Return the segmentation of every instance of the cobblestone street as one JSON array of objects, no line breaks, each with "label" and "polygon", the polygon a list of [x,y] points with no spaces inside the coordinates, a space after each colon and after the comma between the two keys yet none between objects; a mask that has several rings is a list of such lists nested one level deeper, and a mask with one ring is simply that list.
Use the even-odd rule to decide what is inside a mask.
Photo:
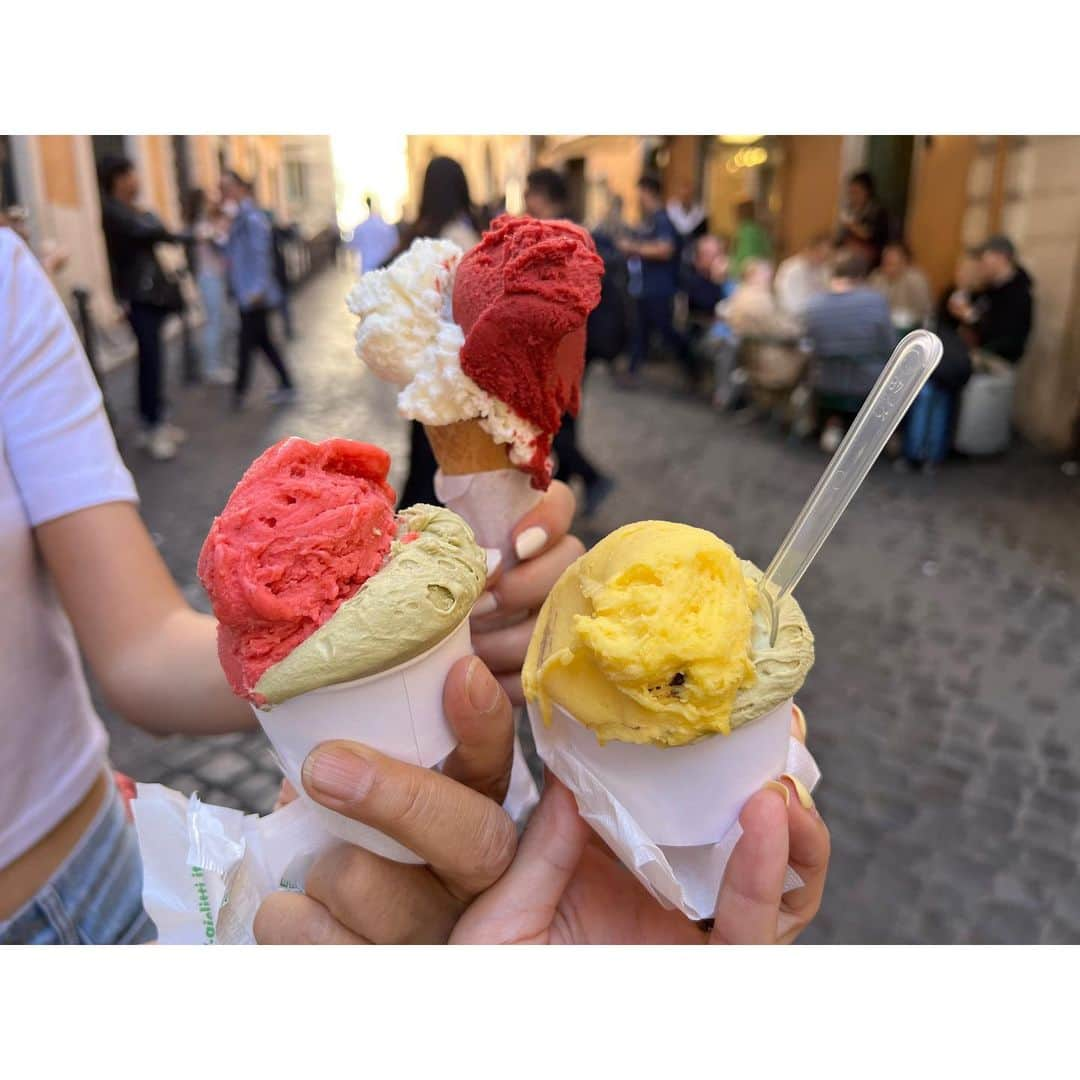
[{"label": "cobblestone street", "polygon": [[[834,855],[823,911],[804,941],[840,943],[1080,942],[1080,661],[1080,482],[1063,476],[1056,464],[1021,445],[1003,461],[951,464],[932,478],[877,467],[800,587],[798,595],[817,637],[817,663],[800,698],[809,720],[809,744],[825,774],[817,801],[832,831]],[[247,412],[230,414],[228,389],[173,386],[174,420],[188,429],[191,439],[174,462],[156,464],[132,447],[130,366],[109,375],[108,391],[121,445],[141,491],[143,514],[174,575],[196,607],[208,609],[194,567],[208,525],[251,458],[287,433],[314,439],[343,435],[380,443],[396,458],[392,481],[402,481],[407,431],[393,409],[393,391],[366,373],[353,355],[354,320],[343,306],[350,275],[331,269],[295,297],[298,339],[288,350],[301,392],[297,405],[277,410],[262,401],[273,384],[265,368],[259,369]],[[677,392],[658,370],[637,393],[617,390],[604,365],[590,372],[581,427],[584,449],[618,484],[595,518],[575,529],[588,544],[625,522],[648,517],[685,521],[714,530],[755,562],[765,565],[820,474],[825,460],[813,446],[793,443],[765,424],[744,426]],[[109,717],[116,766],[141,781],[158,781],[217,802],[265,812],[273,802],[279,779],[261,733],[212,739],[154,738]]]}]

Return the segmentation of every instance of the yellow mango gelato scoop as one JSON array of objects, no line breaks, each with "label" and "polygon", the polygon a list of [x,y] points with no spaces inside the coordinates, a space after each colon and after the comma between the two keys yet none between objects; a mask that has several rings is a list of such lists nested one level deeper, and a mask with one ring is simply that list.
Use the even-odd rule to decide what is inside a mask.
[{"label": "yellow mango gelato scoop", "polygon": [[813,637],[799,606],[789,595],[781,605],[776,645],[770,648],[768,614],[761,605],[756,584],[762,573],[711,532],[678,523],[645,520],[614,531],[565,571],[542,607],[523,667],[525,697],[539,704],[546,723],[550,720],[551,702],[558,703],[604,742],[611,740],[660,746],[681,746],[716,733],[725,733],[772,710],[797,692],[813,662]]}]

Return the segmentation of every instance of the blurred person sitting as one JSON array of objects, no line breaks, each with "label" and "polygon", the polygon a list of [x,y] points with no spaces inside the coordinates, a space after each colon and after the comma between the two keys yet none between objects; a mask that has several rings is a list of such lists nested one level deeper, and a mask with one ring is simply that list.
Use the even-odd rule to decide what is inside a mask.
[{"label": "blurred person sitting", "polygon": [[141,425],[138,441],[156,461],[174,458],[185,432],[166,420],[165,374],[161,338],[162,325],[169,315],[182,312],[183,301],[178,282],[165,271],[154,249],[159,243],[183,243],[186,237],[168,230],[156,215],[137,206],[141,186],[133,163],[125,158],[109,158],[101,165],[102,222],[114,291],[129,321],[137,343],[138,403]]},{"label": "blurred person sitting", "polygon": [[727,324],[738,340],[740,365],[749,381],[753,400],[759,410],[768,410],[781,403],[797,383],[805,365],[805,356],[797,347],[801,331],[800,323],[781,308],[772,290],[772,267],[765,259],[750,259],[744,263],[741,281],[730,298],[720,309]]},{"label": "blurred person sitting", "polygon": [[[614,487],[614,482],[598,470],[579,447],[577,425],[578,418],[566,412],[553,443],[553,448],[557,461],[556,478],[568,483],[576,476],[584,486],[585,492],[585,514],[592,515]],[[528,215],[541,220],[567,219],[572,220],[567,203],[569,192],[563,176],[554,169],[544,168],[532,171],[527,178],[524,200]],[[582,379],[582,408],[587,380],[587,368],[590,357],[586,348],[586,372]]]},{"label": "blurred person sitting", "polygon": [[843,437],[845,426],[840,414],[855,412],[887,361],[896,339],[887,304],[883,296],[867,285],[868,263],[863,255],[849,252],[840,257],[833,268],[828,291],[810,301],[805,315],[805,330],[817,360],[816,389],[826,417],[821,436],[821,448],[829,454],[834,451]]},{"label": "blurred person sitting", "polygon": [[661,183],[656,177],[645,175],[637,182],[642,222],[634,234],[625,236],[617,242],[618,249],[627,257],[630,276],[630,290],[635,309],[634,332],[629,373],[619,381],[624,387],[635,387],[640,379],[640,370],[648,355],[653,338],[658,335],[667,347],[683,363],[685,356],[684,344],[674,326],[674,300],[678,288],[679,236],[663,206]]},{"label": "blurred person sitting", "polygon": [[869,171],[858,171],[848,180],[846,204],[841,211],[837,245],[864,256],[871,270],[879,265],[883,249],[889,241],[891,228],[888,212],[877,200],[875,180]]},{"label": "blurred person sitting", "polygon": [[772,256],[772,242],[767,230],[757,219],[755,204],[752,200],[744,200],[736,206],[736,224],[730,254],[730,274],[734,280],[741,281],[743,265],[750,259],[761,259],[770,260]]},{"label": "blurred person sitting", "polygon": [[234,409],[243,408],[250,380],[252,353],[257,347],[278,376],[279,388],[269,399],[275,404],[287,404],[295,399],[295,390],[289,371],[271,335],[268,315],[281,304],[281,289],[275,269],[275,252],[271,221],[268,216],[255,202],[252,184],[230,170],[222,177],[222,191],[226,206],[232,215],[226,250],[229,285],[240,309],[240,327],[237,368],[233,399]]},{"label": "blurred person sitting", "polygon": [[690,323],[707,327],[715,319],[717,305],[730,297],[735,288],[729,277],[729,261],[725,239],[712,234],[706,234],[698,237],[692,246],[690,258],[680,277],[681,290],[686,296]]},{"label": "blurred person sitting", "polygon": [[831,237],[823,232],[812,237],[805,247],[781,262],[775,274],[775,289],[778,304],[783,311],[797,319],[802,319],[812,298],[827,291],[829,280],[829,261],[832,250]]},{"label": "blurred person sitting", "polygon": [[943,356],[927,383],[914,402],[905,418],[903,430],[903,457],[895,465],[901,469],[921,466],[924,472],[931,473],[946,459],[951,448],[960,395],[973,372],[971,351],[959,333],[960,323],[950,309],[955,298],[957,306],[969,304],[981,287],[982,273],[978,254],[964,251],[957,260],[953,282],[943,291],[933,318],[933,328],[943,342]]},{"label": "blurred person sitting", "polygon": [[704,207],[695,197],[695,187],[691,181],[682,181],[677,188],[677,193],[666,203],[666,211],[684,246],[696,238],[704,236],[708,230],[708,224]]},{"label": "blurred person sitting", "polygon": [[957,260],[952,281],[940,295],[935,314],[936,325],[958,330],[961,324],[953,310],[966,311],[982,288],[983,282],[983,274],[979,255],[976,248],[961,253]]},{"label": "blurred person sitting", "polygon": [[235,379],[224,360],[223,350],[228,303],[225,253],[229,230],[229,221],[220,205],[210,203],[203,188],[195,188],[190,192],[185,213],[186,222],[195,240],[192,251],[193,267],[205,317],[202,345],[203,376],[209,382],[221,385],[231,385]]},{"label": "blurred person sitting", "polygon": [[1018,264],[1014,245],[1008,237],[998,235],[990,238],[978,251],[981,286],[970,298],[955,294],[948,303],[948,311],[958,322],[961,334],[972,347],[1014,366],[1021,359],[1031,330],[1033,315],[1033,283],[1028,273]]},{"label": "blurred person sitting", "polygon": [[387,223],[375,207],[371,195],[364,197],[368,213],[367,218],[356,226],[349,241],[349,248],[355,253],[357,260],[357,273],[361,274],[382,267],[397,250],[400,240],[397,229],[394,225]]},{"label": "blurred person sitting", "polygon": [[[399,230],[401,240],[397,254],[418,238],[438,238],[452,241],[465,252],[480,242],[481,224],[471,199],[467,179],[462,166],[453,158],[439,155],[430,161],[424,174],[417,220],[410,226]],[[408,475],[399,499],[399,506],[410,506],[416,503],[438,504],[434,484],[437,463],[421,423],[414,420],[410,422],[410,454]]]},{"label": "blurred person sitting", "polygon": [[879,268],[873,272],[869,280],[870,286],[885,297],[894,326],[902,334],[926,325],[932,313],[933,308],[929,283],[924,272],[913,264],[910,251],[902,241],[887,244],[883,250]]}]

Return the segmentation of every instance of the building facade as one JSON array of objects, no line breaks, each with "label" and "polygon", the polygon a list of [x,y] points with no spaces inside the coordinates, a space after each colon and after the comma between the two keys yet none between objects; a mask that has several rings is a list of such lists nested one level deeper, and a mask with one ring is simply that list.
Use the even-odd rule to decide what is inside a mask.
[{"label": "building facade", "polygon": [[222,171],[231,168],[252,179],[258,201],[271,210],[280,221],[294,223],[306,239],[335,223],[333,168],[329,136],[226,135],[31,135],[0,137],[0,202],[5,206],[16,204],[28,210],[31,238],[36,248],[54,244],[66,249],[70,260],[54,281],[65,300],[76,287],[88,289],[95,321],[107,334],[123,322],[113,297],[101,220],[98,167],[109,156],[126,156],[133,161],[140,177],[142,202],[173,229],[182,226],[184,202],[192,189],[216,190]]}]

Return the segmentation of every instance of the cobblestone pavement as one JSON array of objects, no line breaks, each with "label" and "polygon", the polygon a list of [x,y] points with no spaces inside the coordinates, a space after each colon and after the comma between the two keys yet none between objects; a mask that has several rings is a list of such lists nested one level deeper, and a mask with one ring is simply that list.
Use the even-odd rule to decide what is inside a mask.
[{"label": "cobblestone pavement", "polygon": [[[931,478],[876,468],[798,591],[816,636],[819,659],[800,698],[808,716],[811,746],[825,774],[817,801],[832,831],[834,854],[823,911],[803,940],[814,942],[1080,942],[1080,717],[1075,703],[1080,692],[1080,485],[1027,448],[1017,448],[1005,461],[952,464]],[[680,394],[660,370],[637,392],[618,391],[602,365],[590,373],[581,428],[584,447],[619,485],[594,519],[577,525],[587,543],[623,523],[648,516],[686,521],[716,530],[746,556],[765,564],[819,475],[824,461],[813,447],[792,443],[766,425],[743,426]],[[302,392],[299,404],[283,411],[258,403],[237,417],[226,412],[227,392],[209,386],[175,390],[176,418],[192,435],[177,461],[156,465],[130,449],[130,428],[120,422],[121,441],[142,493],[144,515],[170,567],[194,604],[207,606],[193,575],[197,551],[214,514],[253,455],[289,432],[315,439],[340,434],[377,441],[397,456],[394,479],[400,480],[407,440],[386,388],[364,373],[352,356],[353,321],[342,305],[348,276],[333,270],[310,284],[295,302],[301,338],[289,349]],[[155,739],[110,719],[116,764],[134,776],[200,792],[207,801],[265,811],[277,792],[276,773],[260,734],[210,739]],[[117,413],[126,413],[129,372],[111,376],[110,395]],[[264,370],[252,398],[273,385]]]}]

